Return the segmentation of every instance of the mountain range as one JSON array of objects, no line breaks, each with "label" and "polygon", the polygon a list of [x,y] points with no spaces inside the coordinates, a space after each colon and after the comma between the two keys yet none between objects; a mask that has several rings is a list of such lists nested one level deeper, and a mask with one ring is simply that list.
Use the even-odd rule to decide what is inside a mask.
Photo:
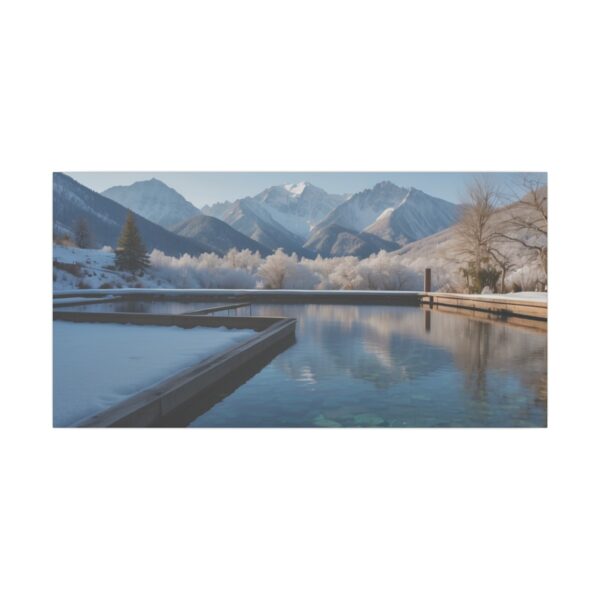
[{"label": "mountain range", "polygon": [[114,186],[98,194],[63,174],[54,175],[54,224],[56,230],[72,232],[78,218],[84,215],[89,222],[96,245],[114,245],[128,209],[135,213],[143,237],[149,249],[156,247],[168,254],[211,252],[222,254],[233,248],[257,251],[264,256],[279,248],[287,252],[312,258],[319,254],[324,257],[352,255],[363,258],[381,250],[395,251],[407,244],[439,232],[456,223],[459,206],[412,188],[400,187],[388,181],[380,182],[372,188],[353,194],[331,194],[307,181],[269,187],[256,195],[197,208],[176,191],[157,179],[137,182],[127,186]]},{"label": "mountain range", "polygon": [[313,256],[320,253],[325,256],[341,256],[349,254],[361,257],[380,250],[395,250],[404,244],[438,232],[454,223],[458,217],[458,206],[415,189],[399,187],[390,182],[382,182],[367,190],[354,194],[330,194],[308,182],[270,187],[256,196],[243,198],[233,202],[224,202],[202,208],[203,213],[222,219],[236,229],[273,250],[279,247],[303,256]]},{"label": "mountain range", "polygon": [[312,230],[316,226],[335,208],[346,200],[348,196],[331,194],[307,182],[273,186],[252,197],[247,197],[231,202],[223,202],[202,208],[203,213],[222,219],[241,232],[273,250],[282,247],[287,253],[294,252],[302,256],[312,256],[312,252],[304,246]]}]

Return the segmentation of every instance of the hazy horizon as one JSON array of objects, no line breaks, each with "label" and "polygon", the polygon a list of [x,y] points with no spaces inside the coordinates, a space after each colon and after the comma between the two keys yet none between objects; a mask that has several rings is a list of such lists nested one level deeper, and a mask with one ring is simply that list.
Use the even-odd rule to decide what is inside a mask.
[{"label": "hazy horizon", "polygon": [[[152,171],[110,172],[106,171],[88,172],[67,172],[66,173],[80,183],[100,193],[112,186],[121,185],[130,185],[135,182],[156,178],[173,188],[198,208],[227,200],[232,201],[248,196],[253,196],[272,186],[307,181],[331,193],[355,193],[374,186],[381,181],[388,180],[400,186],[417,188],[431,195],[455,203],[460,203],[462,193],[469,179],[476,175],[484,175],[501,185],[507,185],[520,172],[293,172],[172,172]],[[546,173],[535,173],[544,177]]]}]

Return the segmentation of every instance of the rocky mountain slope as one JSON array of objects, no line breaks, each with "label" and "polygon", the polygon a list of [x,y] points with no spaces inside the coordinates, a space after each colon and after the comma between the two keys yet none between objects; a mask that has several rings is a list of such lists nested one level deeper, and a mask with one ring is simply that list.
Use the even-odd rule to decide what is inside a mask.
[{"label": "rocky mountain slope", "polygon": [[239,250],[247,249],[253,252],[258,251],[262,256],[266,256],[271,253],[270,249],[238,231],[223,221],[214,217],[202,214],[199,214],[171,228],[171,231],[179,235],[196,241],[200,243],[207,244],[216,249],[219,253],[224,254],[232,248]]},{"label": "rocky mountain slope", "polygon": [[167,229],[200,213],[199,209],[185,199],[181,194],[158,179],[153,178],[149,180],[136,182],[127,186],[117,186],[111,187],[102,192],[102,195],[115,201],[136,213],[157,224]]},{"label": "rocky mountain slope", "polygon": [[367,232],[357,232],[334,224],[326,227],[317,229],[306,242],[304,247],[323,257],[355,256],[359,258],[365,258],[381,250],[392,251],[399,249],[398,244],[384,240],[377,236]]}]

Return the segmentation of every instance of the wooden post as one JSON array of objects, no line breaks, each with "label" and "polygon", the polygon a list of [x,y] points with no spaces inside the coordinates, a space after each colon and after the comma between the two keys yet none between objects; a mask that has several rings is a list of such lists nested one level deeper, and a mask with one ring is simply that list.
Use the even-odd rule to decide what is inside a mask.
[{"label": "wooden post", "polygon": [[424,280],[424,292],[427,293],[431,292],[431,268],[427,268],[425,269]]}]

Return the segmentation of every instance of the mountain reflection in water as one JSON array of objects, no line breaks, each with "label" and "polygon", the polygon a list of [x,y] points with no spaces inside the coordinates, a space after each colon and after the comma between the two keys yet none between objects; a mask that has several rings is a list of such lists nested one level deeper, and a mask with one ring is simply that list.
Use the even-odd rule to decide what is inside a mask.
[{"label": "mountain reflection in water", "polygon": [[317,426],[468,427],[545,426],[547,414],[546,397],[546,363],[547,345],[545,333],[495,322],[409,307],[325,305],[252,305],[253,315],[296,317],[297,321],[296,342],[245,383],[192,422],[191,426]]}]

